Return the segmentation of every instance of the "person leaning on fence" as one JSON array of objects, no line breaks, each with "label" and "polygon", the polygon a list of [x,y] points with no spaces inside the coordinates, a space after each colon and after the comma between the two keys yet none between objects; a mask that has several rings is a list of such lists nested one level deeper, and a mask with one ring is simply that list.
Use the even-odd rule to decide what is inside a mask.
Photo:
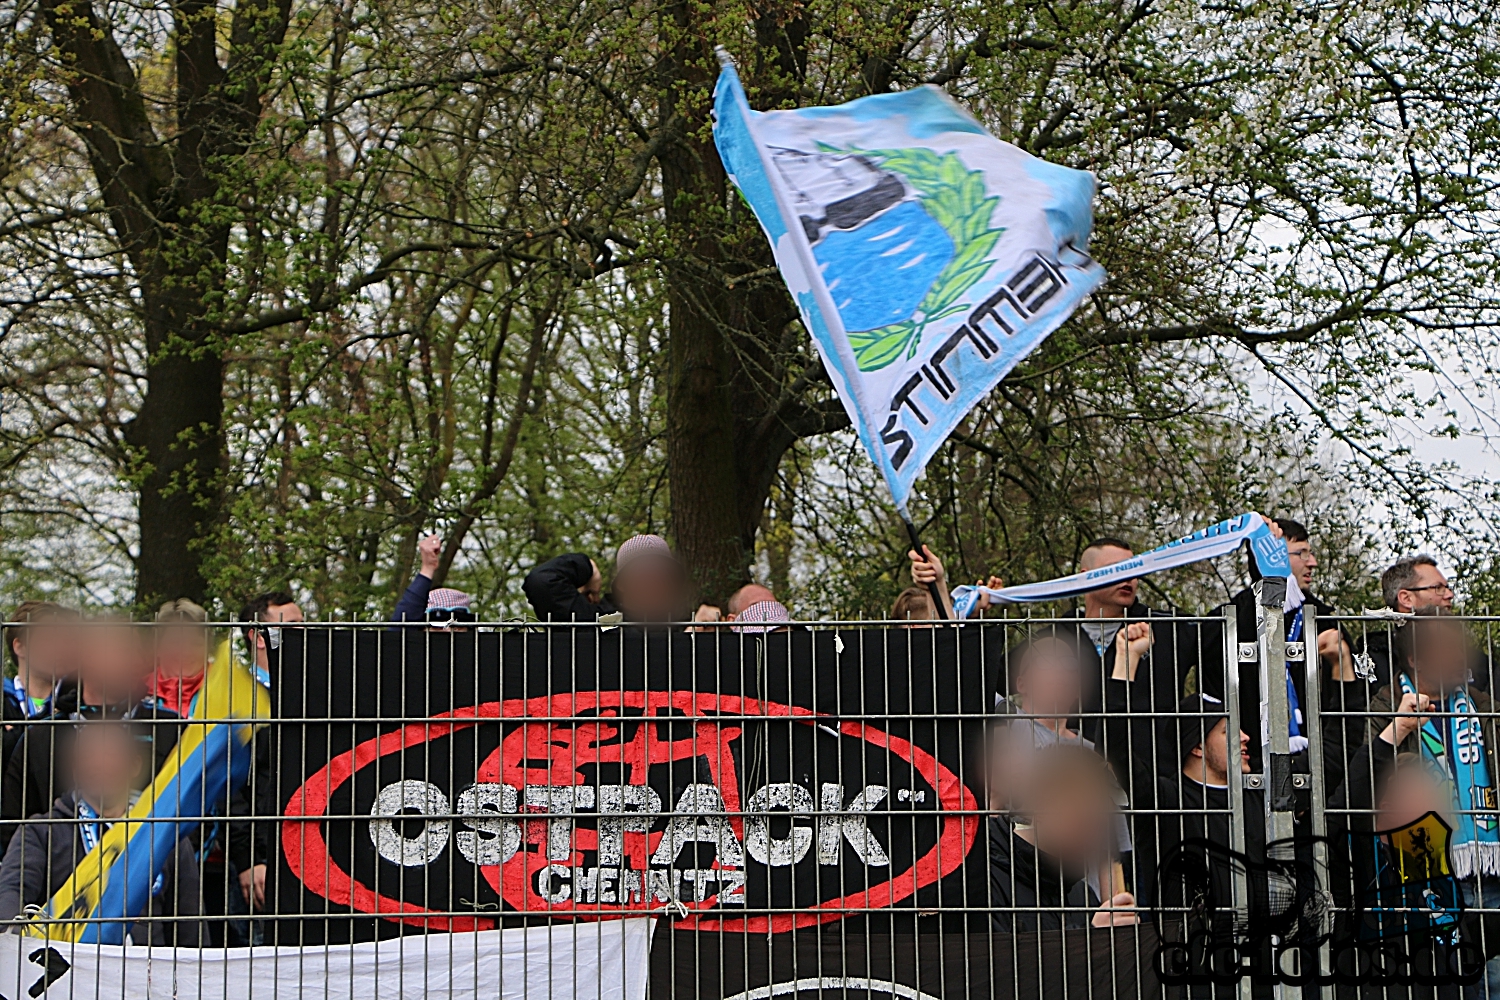
[{"label": "person leaning on fence", "polygon": [[[113,824],[130,810],[150,756],[126,723],[116,720],[97,720],[81,724],[74,738],[70,790],[59,796],[49,812],[24,822],[7,848],[0,866],[0,920],[11,921],[47,904]],[[196,946],[203,940],[201,923],[193,918],[199,914],[200,884],[194,853],[187,839],[179,840],[152,885],[150,919],[134,921],[128,935],[136,944]]]},{"label": "person leaning on fence", "polygon": [[686,569],[672,552],[664,539],[655,535],[637,535],[623,543],[617,553],[610,597],[625,622],[647,625],[661,625],[688,621],[691,617],[692,601],[691,589]]},{"label": "person leaning on fence", "polygon": [[78,612],[55,603],[42,601],[26,601],[11,611],[4,629],[5,659],[10,669],[3,681],[3,738],[0,742],[0,770],[7,763],[17,743],[26,731],[28,720],[45,718],[57,711],[66,711],[77,692],[73,680],[73,631],[64,627],[79,618]]},{"label": "person leaning on fence", "polygon": [[[1134,897],[1128,892],[1116,893],[1105,903],[1090,884],[1113,865],[1119,789],[1101,757],[1083,746],[1061,744],[1027,752],[1024,767],[993,763],[991,806],[988,835],[992,927],[1003,933],[1124,925],[1138,923]],[[1004,739],[991,752],[1010,753]]]},{"label": "person leaning on fence", "polygon": [[[1165,620],[1167,616],[1137,600],[1138,581],[1130,578],[1084,594],[1083,607],[1052,628],[1052,633],[1073,643],[1079,651],[1082,683],[1082,733],[1106,755],[1128,792],[1139,782],[1154,784],[1156,774],[1169,755],[1158,757],[1154,717],[1173,714],[1182,695],[1185,676],[1196,667],[1201,644],[1197,624]],[[1129,543],[1109,537],[1097,539],[1084,550],[1077,565],[1080,572],[1101,568],[1133,557]]]},{"label": "person leaning on fence", "polygon": [[613,614],[618,610],[609,596],[603,593],[602,575],[596,561],[583,553],[566,553],[541,564],[529,572],[523,582],[522,589],[538,619],[542,621],[594,621],[601,615]]},{"label": "person leaning on fence", "polygon": [[303,623],[305,619],[303,612],[292,595],[282,591],[271,591],[260,594],[242,607],[239,617],[245,642],[252,655],[252,670],[258,682],[267,688],[271,686],[269,651],[272,644],[279,641],[279,625]]},{"label": "person leaning on fence", "polygon": [[[1474,901],[1482,896],[1494,906],[1500,898],[1500,825],[1496,798],[1497,766],[1496,748],[1500,745],[1500,728],[1494,715],[1496,706],[1490,695],[1469,682],[1472,645],[1465,624],[1440,607],[1423,608],[1399,633],[1396,676],[1371,699],[1368,742],[1376,741],[1396,722],[1400,704],[1408,695],[1429,698],[1432,710],[1420,726],[1401,726],[1396,751],[1417,754],[1434,765],[1444,778],[1457,825],[1452,835],[1451,852],[1454,872]],[[1351,786],[1367,779],[1367,775],[1350,770],[1348,782]]]},{"label": "person leaning on fence", "polygon": [[146,694],[151,662],[141,629],[122,615],[96,618],[80,631],[77,700],[49,715],[46,724],[33,727],[19,744],[0,780],[0,853],[4,850],[21,820],[47,810],[54,799],[68,788],[71,771],[69,751],[76,725],[95,719],[114,719],[130,723],[139,737],[153,749],[151,775],[158,771],[177,742],[180,716]]},{"label": "person leaning on fence", "polygon": [[[1073,644],[1054,636],[1042,635],[1010,654],[1014,665],[1010,671],[1013,693],[997,700],[997,715],[1014,741],[1010,749],[1023,754],[1027,745],[1036,750],[1055,745],[1077,745],[1093,751],[1094,745],[1073,728],[1081,699],[1081,682],[1077,648]],[[1101,880],[1107,880],[1112,893],[1127,890],[1128,882],[1122,863],[1116,861],[1090,885],[1099,896]],[[1126,816],[1118,812],[1115,818],[1115,845],[1117,858],[1128,858],[1134,850]]]},{"label": "person leaning on fence", "polygon": [[741,586],[730,595],[723,608],[709,603],[701,603],[693,615],[693,621],[700,624],[690,627],[687,631],[714,632],[719,630],[714,623],[734,622],[749,608],[762,604],[781,606],[776,599],[774,592],[766,586],[752,582]]},{"label": "person leaning on fence", "polygon": [[731,594],[726,604],[724,620],[734,622],[749,608],[757,604],[768,603],[778,603],[774,592],[762,584],[750,583],[742,586]]}]

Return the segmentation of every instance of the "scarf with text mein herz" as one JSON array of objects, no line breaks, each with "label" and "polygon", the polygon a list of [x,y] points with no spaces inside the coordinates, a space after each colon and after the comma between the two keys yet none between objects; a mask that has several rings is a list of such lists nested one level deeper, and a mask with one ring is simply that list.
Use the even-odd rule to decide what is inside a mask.
[{"label": "scarf with text mein herz", "polygon": [[[1423,757],[1441,767],[1449,783],[1458,824],[1451,846],[1451,858],[1455,877],[1466,878],[1477,873],[1500,876],[1500,819],[1496,819],[1497,797],[1490,770],[1482,722],[1466,689],[1461,687],[1451,693],[1440,706],[1440,710],[1449,714],[1444,719],[1428,718],[1419,731]],[[1400,681],[1402,694],[1416,694],[1416,687],[1407,675],[1401,674]]]}]

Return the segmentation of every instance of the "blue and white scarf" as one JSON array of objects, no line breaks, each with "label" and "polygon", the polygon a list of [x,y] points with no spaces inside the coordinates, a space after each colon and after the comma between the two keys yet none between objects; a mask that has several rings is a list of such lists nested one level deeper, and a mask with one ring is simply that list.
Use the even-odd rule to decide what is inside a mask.
[{"label": "blue and white scarf", "polygon": [[1304,599],[1289,568],[1286,543],[1272,534],[1270,525],[1257,513],[1247,512],[1117,563],[1042,582],[994,589],[979,585],[954,587],[951,594],[958,619],[967,618],[984,594],[994,603],[1014,604],[1058,600],[1162,571],[1226,555],[1248,541],[1262,577],[1284,577],[1287,581],[1284,611],[1289,613],[1301,605]]},{"label": "blue and white scarf", "polygon": [[[80,821],[78,826],[80,837],[83,842],[85,854],[92,852],[101,840],[103,832],[113,826],[114,820],[102,820],[101,815],[79,795],[76,805],[77,816]],[[155,876],[150,891],[153,897],[160,894],[164,886],[164,874],[159,872]],[[139,792],[132,792],[129,799],[132,809],[140,796]]]},{"label": "blue and white scarf", "polygon": [[[1497,818],[1497,795],[1490,771],[1483,730],[1483,724],[1465,688],[1459,687],[1440,706],[1440,710],[1449,714],[1446,719],[1429,718],[1419,731],[1423,757],[1440,767],[1449,780],[1457,824],[1450,851],[1454,875],[1462,880],[1475,874],[1500,875],[1500,822]],[[1406,674],[1399,677],[1402,694],[1416,694],[1416,687]]]}]

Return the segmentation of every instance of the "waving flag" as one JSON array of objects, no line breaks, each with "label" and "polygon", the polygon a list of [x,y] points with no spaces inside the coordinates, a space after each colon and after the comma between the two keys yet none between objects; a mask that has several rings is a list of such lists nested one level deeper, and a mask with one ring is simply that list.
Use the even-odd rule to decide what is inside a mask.
[{"label": "waving flag", "polygon": [[726,170],[764,227],[781,271],[851,419],[904,516],[910,489],[932,455],[967,412],[1066,318],[1106,276],[1084,250],[1092,226],[1093,175],[1045,162],[995,138],[936,86],[868,97],[839,106],[759,113],[750,110],[731,60],[720,49],[721,73],[715,93],[715,141]]},{"label": "waving flag", "polygon": [[228,798],[248,778],[252,754],[250,743],[256,726],[239,720],[265,719],[269,714],[269,694],[231,654],[228,640],[221,643],[180,737],[164,765],[124,819],[113,824],[77,866],[69,879],[25,928],[33,936],[78,943],[123,944],[131,920],[147,911],[156,877],[175,852],[177,842],[196,828],[207,811]]}]

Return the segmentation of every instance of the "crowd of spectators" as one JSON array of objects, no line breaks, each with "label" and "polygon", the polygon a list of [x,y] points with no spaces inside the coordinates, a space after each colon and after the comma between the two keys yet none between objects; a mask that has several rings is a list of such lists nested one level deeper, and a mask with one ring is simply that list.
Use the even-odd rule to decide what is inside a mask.
[{"label": "crowd of spectators", "polygon": [[[1253,585],[1199,618],[1160,611],[1142,601],[1140,580],[1124,580],[1083,595],[1076,611],[1027,628],[1022,640],[1009,643],[995,701],[989,764],[991,887],[995,926],[1007,932],[1134,923],[1154,906],[1191,910],[1178,875],[1183,844],[1224,846],[1198,868],[1200,897],[1226,899],[1234,866],[1264,862],[1266,807],[1258,789],[1247,788],[1241,830],[1230,830],[1230,776],[1263,771],[1266,717],[1256,632],[1262,611]],[[1494,817],[1497,737],[1488,660],[1452,613],[1453,592],[1435,559],[1422,555],[1401,560],[1382,574],[1381,589],[1393,626],[1354,634],[1327,621],[1336,610],[1315,596],[1317,560],[1305,526],[1282,518],[1275,529],[1285,539],[1303,603],[1286,610],[1288,730],[1294,772],[1311,775],[1309,698],[1321,698],[1323,787],[1329,790],[1331,830],[1364,846],[1351,851],[1352,893],[1382,883],[1381,858],[1396,849],[1386,831],[1433,811],[1451,822],[1456,875],[1469,902],[1495,898],[1481,882],[1500,875],[1500,834]],[[79,611],[33,600],[13,610],[5,631],[4,741],[0,764],[0,922],[44,903],[159,769],[201,696],[215,648],[206,610],[180,598],[160,605],[149,638],[126,617],[99,616],[85,629],[60,627],[83,620]],[[617,547],[607,587],[598,559],[582,552],[562,554],[531,569],[521,586],[537,620],[620,623],[757,634],[794,628],[788,609],[763,584],[747,583],[717,601],[695,601],[686,568],[661,536],[637,534]],[[203,804],[207,821],[181,844],[152,891],[155,919],[133,931],[142,943],[255,943],[254,911],[264,907],[268,852],[233,819],[256,810],[242,799]],[[438,585],[442,540],[434,534],[418,544],[419,570],[393,610],[391,627],[462,632],[479,620],[467,593]],[[889,616],[907,627],[931,628],[954,617],[943,562],[927,547],[909,552],[911,586],[897,594]],[[268,686],[270,658],[285,626],[306,620],[293,594],[269,591],[240,609],[247,666]],[[1079,572],[1131,559],[1133,547],[1121,538],[1101,537],[1081,551]],[[1240,730],[1231,733],[1225,699],[1231,682],[1238,688]],[[1317,663],[1318,692],[1311,691],[1298,648]],[[1227,852],[1239,832],[1243,858]],[[1308,812],[1304,795],[1296,805],[1299,824]],[[256,767],[270,767],[258,742]]]}]

